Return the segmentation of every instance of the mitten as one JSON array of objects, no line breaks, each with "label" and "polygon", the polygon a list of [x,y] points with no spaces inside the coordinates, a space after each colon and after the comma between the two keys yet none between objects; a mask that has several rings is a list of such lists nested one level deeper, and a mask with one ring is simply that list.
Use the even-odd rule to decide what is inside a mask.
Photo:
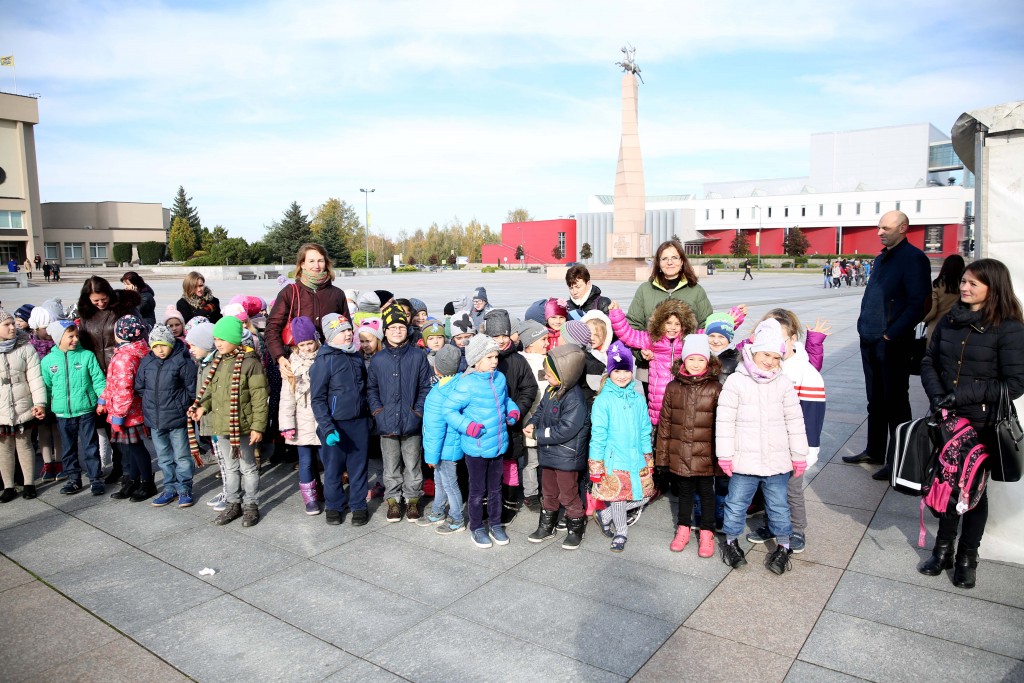
[{"label": "mitten", "polygon": [[296,429],[290,429],[281,432],[281,436],[287,441],[294,441],[296,434]]},{"label": "mitten", "polygon": [[484,426],[480,423],[472,422],[467,426],[466,431],[467,435],[473,438],[478,437],[484,430]]},{"label": "mitten", "polygon": [[590,478],[590,481],[596,484],[600,483],[603,478],[604,477],[600,474],[591,474],[589,478]]},{"label": "mitten", "polygon": [[507,417],[507,424],[512,425],[518,422],[520,417],[520,412],[514,409],[509,411]]},{"label": "mitten", "polygon": [[337,445],[340,441],[340,436],[339,431],[335,430],[328,435],[325,440],[326,445],[331,446]]},{"label": "mitten", "polygon": [[800,477],[806,471],[807,467],[806,461],[793,461],[793,477]]},{"label": "mitten", "polygon": [[719,459],[719,465],[723,471],[727,476],[732,477],[733,475],[733,466],[731,460],[727,460]]}]

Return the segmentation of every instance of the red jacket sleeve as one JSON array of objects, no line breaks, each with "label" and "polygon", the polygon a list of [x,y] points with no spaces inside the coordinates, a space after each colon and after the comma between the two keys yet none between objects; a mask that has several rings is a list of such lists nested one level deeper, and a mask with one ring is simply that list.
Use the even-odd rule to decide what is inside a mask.
[{"label": "red jacket sleeve", "polygon": [[134,378],[137,368],[137,362],[126,354],[115,354],[108,367],[106,386],[101,397],[100,403],[105,403],[108,414],[108,421],[112,424],[122,424],[125,417],[131,408],[134,396]]}]

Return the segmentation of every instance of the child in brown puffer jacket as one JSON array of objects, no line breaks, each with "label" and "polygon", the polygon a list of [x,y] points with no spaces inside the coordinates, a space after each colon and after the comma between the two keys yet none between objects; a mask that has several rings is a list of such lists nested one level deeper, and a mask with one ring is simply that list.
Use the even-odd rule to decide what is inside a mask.
[{"label": "child in brown puffer jacket", "polygon": [[674,369],[674,378],[666,388],[659,419],[655,464],[671,473],[679,492],[676,534],[669,547],[672,552],[681,552],[689,542],[695,491],[699,497],[702,508],[698,555],[705,558],[714,555],[714,515],[710,513],[715,509],[714,477],[716,472],[716,461],[714,453],[714,430],[718,398],[723,388],[717,377],[721,367],[719,359],[711,354],[707,334],[690,334],[684,338],[681,360]]}]

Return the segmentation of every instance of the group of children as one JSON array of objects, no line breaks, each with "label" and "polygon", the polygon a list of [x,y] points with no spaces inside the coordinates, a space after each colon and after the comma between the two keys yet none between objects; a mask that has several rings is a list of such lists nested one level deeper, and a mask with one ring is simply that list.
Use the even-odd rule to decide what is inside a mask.
[{"label": "group of children", "polygon": [[[732,344],[745,306],[698,321],[687,304],[670,297],[657,306],[646,330],[632,329],[618,305],[600,296],[588,310],[553,298],[532,304],[522,322],[491,306],[484,288],[447,305],[443,319],[431,318],[421,300],[394,299],[388,292],[347,292],[352,318],[324,315],[319,331],[308,317],[293,318],[289,327],[291,351],[276,413],[279,435],[298,452],[299,487],[305,512],[339,525],[348,511],[355,526],[369,520],[367,458],[380,451],[387,522],[405,519],[447,535],[468,529],[473,543],[483,548],[510,543],[505,526],[522,504],[540,515],[529,542],[545,542],[564,527],[563,549],[579,548],[591,515],[615,553],[626,549],[629,526],[652,498],[673,489],[680,500],[670,551],[683,552],[696,528],[699,557],[714,555],[716,524],[723,532],[722,559],[734,568],[746,563],[738,541],[756,490],[762,490],[768,525],[746,536],[749,541],[777,543],[765,564],[777,574],[790,568],[789,554],[804,550],[806,521],[801,474],[815,461],[824,410],[824,386],[819,373],[825,325],[807,331],[792,312],[777,308],[766,315],[748,339]],[[92,353],[79,348],[77,328],[57,301],[35,308],[42,313],[19,330],[13,317],[0,310],[0,406],[0,465],[5,503],[14,497],[15,450],[25,472],[33,471],[34,454],[27,433],[53,419],[63,445],[61,494],[83,490],[83,465],[93,496],[105,493],[95,432],[104,417],[128,474],[113,497],[181,507],[193,506],[192,477],[207,450],[215,452],[224,488],[210,503],[219,514],[215,523],[259,523],[259,451],[273,419],[262,330],[253,323],[268,306],[256,297],[236,297],[216,325],[198,316],[185,325],[172,309],[151,331],[133,313],[116,320],[117,347],[105,377]],[[634,378],[634,352],[652,360],[646,388]],[[157,492],[144,438],[151,438],[164,481]],[[35,487],[26,484],[23,497],[34,497]],[[433,496],[425,510],[420,499]]]}]

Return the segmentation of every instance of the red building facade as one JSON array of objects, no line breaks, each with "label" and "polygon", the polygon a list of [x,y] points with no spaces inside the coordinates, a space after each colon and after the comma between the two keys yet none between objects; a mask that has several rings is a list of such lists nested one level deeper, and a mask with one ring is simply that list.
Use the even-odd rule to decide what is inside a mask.
[{"label": "red building facade", "polygon": [[[516,258],[517,248],[522,244],[524,257],[521,263],[525,265],[538,264],[545,265],[570,263],[577,260],[577,227],[575,219],[556,219],[502,224],[501,244],[483,244],[482,249],[482,263],[486,265],[506,265],[513,266],[520,263]],[[556,247],[561,249],[562,258],[557,258],[553,253]]]}]

